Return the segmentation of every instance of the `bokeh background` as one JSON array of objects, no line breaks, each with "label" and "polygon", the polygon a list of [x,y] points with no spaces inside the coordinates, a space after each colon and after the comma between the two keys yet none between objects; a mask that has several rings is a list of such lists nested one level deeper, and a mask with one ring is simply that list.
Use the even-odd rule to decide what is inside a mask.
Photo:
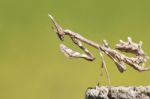
[{"label": "bokeh background", "polygon": [[[51,28],[52,24],[48,17],[48,13],[54,16],[56,20],[60,23],[62,27],[71,29],[73,31],[77,32],[86,37],[98,43],[102,43],[102,39],[106,39],[110,44],[113,48],[117,42],[121,39],[126,40],[129,35],[137,42],[141,40],[144,42],[143,48],[150,56],[150,48],[149,44],[150,40],[150,0],[1,0],[0,3],[0,99],[84,99],[84,93],[87,87],[97,86],[96,85],[99,79],[100,69],[100,60],[99,56],[98,51],[92,48],[87,46],[90,50],[95,56],[96,60],[92,62],[89,62],[82,59],[68,59],[61,53],[59,49],[59,45],[61,42]],[[115,86],[142,85],[150,85],[150,72],[146,72],[140,73],[136,71],[132,68],[127,65],[127,69],[126,73],[120,74],[113,62],[107,57],[105,57],[107,65],[111,80],[111,85]],[[80,49],[73,45],[70,39],[65,38],[65,44],[72,48],[80,51]],[[108,81],[106,79],[106,74],[101,79],[101,85],[108,85]],[[148,62],[146,66],[150,65]]]}]

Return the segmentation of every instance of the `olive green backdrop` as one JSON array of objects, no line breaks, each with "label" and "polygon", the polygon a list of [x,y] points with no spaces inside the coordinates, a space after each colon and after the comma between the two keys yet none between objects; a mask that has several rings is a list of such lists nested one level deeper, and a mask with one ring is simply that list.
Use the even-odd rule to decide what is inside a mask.
[{"label": "olive green backdrop", "polygon": [[[61,24],[62,27],[70,29],[77,32],[86,37],[100,44],[104,38],[110,43],[111,47],[114,47],[117,42],[121,39],[126,40],[127,37],[130,36],[136,41],[142,40],[144,43],[143,48],[150,56],[150,48],[149,44],[150,40],[150,0],[1,0],[0,3],[0,99],[84,99],[84,92],[87,87],[94,86],[96,85],[99,79],[100,69],[100,59],[97,50],[87,46],[90,50],[95,55],[96,59],[95,61],[91,62],[86,61],[82,59],[68,59],[61,53],[59,49],[59,45],[61,42],[51,28],[52,24],[48,17],[48,13],[53,15],[57,21]],[[127,72],[120,74],[117,69],[113,62],[107,57],[105,57],[111,80],[111,84],[115,86],[126,85],[150,85],[150,72],[146,72],[140,73],[128,66]],[[66,38],[64,43],[72,48],[80,51],[80,49],[73,45],[70,39]],[[107,85],[108,83],[104,74],[104,76],[101,81],[101,85]],[[150,65],[148,62],[147,66]]]}]

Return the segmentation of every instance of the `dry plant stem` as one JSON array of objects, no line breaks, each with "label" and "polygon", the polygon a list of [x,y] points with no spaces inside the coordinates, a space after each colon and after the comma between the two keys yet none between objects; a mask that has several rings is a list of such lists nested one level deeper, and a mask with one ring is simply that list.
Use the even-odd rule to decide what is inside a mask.
[{"label": "dry plant stem", "polygon": [[87,89],[85,95],[85,99],[150,99],[150,86],[130,86],[126,87],[124,86],[120,86],[116,87],[112,86],[106,87],[108,86],[95,86],[97,87],[89,88]]},{"label": "dry plant stem", "polygon": [[[135,69],[135,70],[140,71],[146,71],[150,70],[150,67],[144,67],[145,62],[146,62],[149,58],[144,52],[141,47],[142,46],[142,42],[139,43],[139,44],[132,42],[132,40],[129,36],[128,38],[128,42],[125,42],[121,40],[119,44],[116,44],[116,49],[114,49],[110,48],[107,42],[108,41],[104,41],[102,45],[100,45],[82,36],[78,33],[76,33],[68,29],[62,29],[60,26],[54,19],[50,14],[49,16],[50,18],[54,24],[55,28],[56,28],[56,32],[58,36],[62,41],[64,40],[64,36],[67,35],[72,39],[73,43],[80,47],[84,52],[86,54],[81,54],[78,52],[71,49],[67,47],[63,44],[60,45],[61,50],[66,56],[71,57],[79,58],[83,58],[89,61],[93,61],[95,59],[91,53],[82,45],[82,42],[91,46],[99,50],[107,55],[114,61],[117,66],[117,67],[120,72],[124,72],[126,69],[125,63],[126,64],[127,64]],[[117,51],[118,50],[120,50],[122,52],[131,53],[135,55],[135,57],[129,57]],[[103,55],[101,53],[102,61],[104,63]],[[107,73],[107,69],[105,65],[104,67]]]}]

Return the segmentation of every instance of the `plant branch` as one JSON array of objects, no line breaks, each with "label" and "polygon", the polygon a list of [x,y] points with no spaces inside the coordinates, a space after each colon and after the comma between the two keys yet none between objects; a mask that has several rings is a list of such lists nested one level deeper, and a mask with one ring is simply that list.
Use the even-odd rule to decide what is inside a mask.
[{"label": "plant branch", "polygon": [[127,87],[119,86],[121,87],[116,87],[108,86],[110,87],[104,86],[97,86],[94,88],[88,88],[86,91],[85,95],[85,99],[150,99],[150,86],[141,86],[137,87],[133,86]]}]

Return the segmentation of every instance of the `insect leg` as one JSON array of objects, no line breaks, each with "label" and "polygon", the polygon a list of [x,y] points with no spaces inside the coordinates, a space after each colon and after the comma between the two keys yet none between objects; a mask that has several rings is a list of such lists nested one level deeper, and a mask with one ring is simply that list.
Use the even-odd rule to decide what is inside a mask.
[{"label": "insect leg", "polygon": [[81,48],[84,52],[86,54],[82,54],[82,57],[80,58],[83,58],[87,60],[92,61],[95,59],[93,56],[86,47],[84,47],[80,41],[72,37],[71,36],[72,41],[78,46],[80,47],[78,48]]}]

